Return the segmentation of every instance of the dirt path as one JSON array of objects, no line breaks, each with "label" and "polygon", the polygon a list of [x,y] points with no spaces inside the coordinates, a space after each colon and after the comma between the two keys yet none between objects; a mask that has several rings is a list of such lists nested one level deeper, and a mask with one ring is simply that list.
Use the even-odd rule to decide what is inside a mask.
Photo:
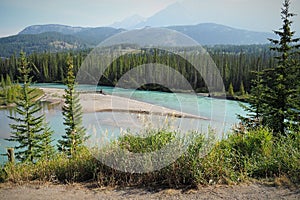
[{"label": "dirt path", "polygon": [[101,189],[92,184],[55,185],[50,183],[17,185],[4,183],[6,184],[0,184],[0,199],[5,200],[54,200],[58,199],[67,200],[79,200],[86,199],[90,200],[111,199],[182,199],[190,200],[197,199],[210,199],[214,200],[219,199],[247,199],[251,200],[256,199],[300,199],[300,189],[289,189],[285,187],[276,187],[268,185],[256,183],[233,186],[214,186],[202,187],[197,190],[186,190],[188,191],[169,189],[133,188],[125,188],[119,189],[105,188]]}]

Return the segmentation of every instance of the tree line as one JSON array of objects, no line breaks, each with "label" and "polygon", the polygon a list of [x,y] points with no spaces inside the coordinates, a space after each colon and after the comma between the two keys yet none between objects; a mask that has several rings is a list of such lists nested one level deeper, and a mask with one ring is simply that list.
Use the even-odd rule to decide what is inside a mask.
[{"label": "tree line", "polygon": [[[226,91],[228,90],[231,83],[234,92],[239,91],[242,84],[246,92],[250,92],[251,82],[255,77],[253,71],[261,70],[275,67],[274,55],[277,54],[269,50],[269,45],[244,45],[240,46],[226,45],[207,47],[206,48],[210,56],[216,64],[223,79]],[[185,77],[190,83],[195,91],[203,92],[207,91],[202,75],[189,63],[175,54],[170,54],[159,49],[153,50],[137,52],[123,55],[114,60],[99,81],[98,85],[114,86],[119,79],[129,70],[136,66],[154,61],[172,67]],[[27,59],[35,65],[39,70],[39,74],[34,75],[33,81],[44,83],[51,82],[63,83],[67,75],[67,71],[65,63],[68,55],[70,54],[74,67],[75,75],[90,51],[76,51],[78,52],[42,53],[33,53],[27,56]],[[16,80],[19,75],[17,68],[17,64],[18,56],[14,55],[5,59],[0,59],[0,76],[9,76],[11,80]],[[194,55],[191,59],[195,60],[200,59]],[[97,74],[97,71],[92,72]]]}]

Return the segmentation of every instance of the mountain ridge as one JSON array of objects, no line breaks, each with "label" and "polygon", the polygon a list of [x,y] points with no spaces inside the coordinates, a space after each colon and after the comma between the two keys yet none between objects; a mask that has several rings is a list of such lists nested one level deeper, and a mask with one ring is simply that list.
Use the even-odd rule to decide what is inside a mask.
[{"label": "mountain ridge", "polygon": [[67,34],[73,34],[81,31],[84,30],[91,29],[88,27],[81,27],[77,26],[75,27],[66,25],[58,24],[43,24],[41,25],[33,25],[25,27],[24,29],[20,31],[17,35],[26,34],[38,34],[46,32],[57,32]]},{"label": "mountain ridge", "polygon": [[[48,51],[55,52],[69,50],[78,50],[96,47],[101,42],[110,37],[127,30],[123,29],[110,27],[77,27],[55,24],[50,24],[48,25],[35,25],[27,27],[18,34],[14,36],[0,38],[0,57],[8,57],[13,53],[17,53],[22,50],[28,53]],[[236,45],[259,44],[263,44],[268,43],[267,38],[271,38],[275,36],[272,33],[251,31],[233,28],[232,27],[213,23],[202,23],[195,25],[189,25],[173,26],[163,27],[183,33],[195,40],[201,45],[214,45],[225,44]]]},{"label": "mountain ridge", "polygon": [[235,28],[228,26],[220,24],[212,23],[201,23],[196,25],[174,26],[168,26],[167,28],[183,33],[192,38],[201,44],[207,45],[228,44],[234,45],[257,44],[263,44],[268,43],[268,38],[275,36],[272,33],[252,31],[248,30]]}]

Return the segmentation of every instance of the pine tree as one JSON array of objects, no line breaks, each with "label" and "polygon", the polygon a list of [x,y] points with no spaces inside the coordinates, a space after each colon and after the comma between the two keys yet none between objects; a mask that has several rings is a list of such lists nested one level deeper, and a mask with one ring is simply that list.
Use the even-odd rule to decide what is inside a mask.
[{"label": "pine tree", "polygon": [[40,148],[42,153],[41,153],[40,157],[44,158],[45,159],[51,159],[55,153],[55,150],[52,144],[52,142],[55,140],[51,138],[54,132],[50,128],[48,123],[44,123],[44,131],[41,137]]},{"label": "pine tree", "polygon": [[67,89],[65,89],[65,94],[64,96],[65,102],[62,113],[64,117],[64,122],[66,133],[61,137],[64,138],[58,141],[58,147],[59,151],[65,152],[69,155],[72,155],[78,148],[78,147],[82,146],[85,140],[85,129],[82,125],[82,108],[79,102],[79,95],[75,91],[75,78],[73,70],[73,63],[70,55],[67,59],[67,75],[65,83],[67,85]]},{"label": "pine tree", "polygon": [[248,105],[240,104],[241,107],[248,113],[247,116],[238,115],[238,117],[241,121],[241,127],[238,127],[242,130],[245,128],[250,129],[254,129],[262,125],[262,116],[264,105],[264,100],[262,95],[264,87],[262,83],[262,73],[260,72],[255,72],[257,78],[252,80],[252,87],[250,93],[247,97],[247,99]]},{"label": "pine tree", "polygon": [[7,104],[7,98],[6,100],[7,94],[7,90],[5,81],[3,75],[1,75],[1,79],[0,84],[1,88],[0,93],[0,99],[2,103],[3,104]]},{"label": "pine tree", "polygon": [[240,95],[244,96],[245,95],[245,91],[243,81],[242,81],[240,85]]},{"label": "pine tree", "polygon": [[228,95],[232,97],[234,96],[234,92],[233,85],[231,82],[228,89]]},{"label": "pine tree", "polygon": [[[18,142],[18,145],[14,147],[18,150],[16,153],[16,158],[23,162],[27,161],[34,162],[40,158],[44,153],[41,142],[44,138],[44,134],[45,128],[43,125],[45,118],[44,114],[39,114],[42,108],[40,104],[34,100],[38,97],[35,93],[35,89],[30,87],[32,77],[29,76],[32,69],[29,65],[30,64],[27,60],[25,54],[21,51],[20,57],[20,61],[18,69],[21,75],[21,80],[23,83],[21,93],[18,97],[17,101],[15,102],[17,106],[15,110],[17,114],[14,116],[12,115],[8,117],[16,122],[10,125],[12,130],[11,137],[6,140]],[[51,133],[47,130],[48,134],[47,137],[51,137]]]},{"label": "pine tree", "polygon": [[1,85],[0,85],[3,90],[6,86],[6,85],[3,74],[1,74],[1,82],[0,80],[1,84],[0,82]]},{"label": "pine tree", "polygon": [[269,39],[275,46],[270,49],[274,51],[278,54],[275,58],[278,64],[274,69],[265,70],[266,87],[265,94],[266,107],[265,107],[263,115],[265,119],[264,121],[266,125],[273,129],[275,133],[279,133],[283,134],[287,128],[291,125],[295,123],[299,124],[299,122],[295,121],[298,116],[299,118],[299,111],[296,107],[293,96],[297,93],[295,82],[297,82],[296,78],[300,78],[294,76],[299,69],[299,63],[298,65],[292,57],[300,46],[299,44],[294,44],[299,41],[299,38],[293,39],[295,32],[291,31],[291,27],[292,21],[289,19],[295,15],[295,14],[289,12],[290,2],[289,0],[285,0],[283,4],[281,15],[283,22],[282,28],[278,31],[273,32],[281,38],[279,40]]},{"label": "pine tree", "polygon": [[295,15],[295,14],[289,12],[290,2],[289,0],[284,0],[281,16],[283,24],[279,31],[274,31],[275,34],[279,36],[279,40],[269,39],[274,45],[271,49],[276,52],[277,67],[263,70],[259,81],[252,92],[252,97],[249,102],[250,106],[249,110],[257,113],[251,116],[249,121],[254,120],[259,116],[262,125],[271,128],[275,134],[284,134],[288,128],[295,128],[299,129],[299,118],[300,114],[299,99],[299,70],[300,72],[299,61],[295,55],[298,51],[300,45],[298,44],[299,38],[294,39],[293,37],[295,33],[291,28],[292,21],[289,19]]}]

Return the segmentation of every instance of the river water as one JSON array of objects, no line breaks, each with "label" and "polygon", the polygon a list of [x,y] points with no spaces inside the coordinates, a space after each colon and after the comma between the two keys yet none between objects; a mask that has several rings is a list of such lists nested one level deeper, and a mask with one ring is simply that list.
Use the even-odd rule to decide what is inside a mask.
[{"label": "river water", "polygon": [[[201,132],[206,132],[209,128],[214,129],[219,138],[229,132],[234,125],[238,123],[237,114],[246,115],[245,111],[240,107],[239,102],[221,99],[217,99],[201,96],[194,94],[172,93],[149,91],[134,90],[108,87],[98,87],[86,85],[82,85],[78,89],[83,90],[97,91],[101,90],[105,93],[124,97],[149,103],[192,114],[207,118],[207,120],[190,119],[186,118],[174,119],[167,119],[161,116],[144,116],[140,114],[111,112],[83,113],[83,123],[86,129],[88,135],[93,135],[97,134],[97,137],[102,137],[109,141],[118,137],[120,131],[129,129],[133,132],[137,132],[146,126],[150,126],[157,128],[168,121],[171,128],[185,131],[192,130],[197,130]],[[46,118],[54,132],[54,140],[59,139],[64,132],[63,118],[61,111],[57,106],[49,108],[46,104],[43,108]],[[9,124],[13,122],[6,116],[13,114],[13,110],[4,109],[0,111],[0,154],[5,153],[7,148],[15,145],[3,139],[10,137],[10,129]],[[60,84],[36,84],[37,87],[64,88],[66,87]],[[0,163],[4,163],[8,159],[4,156],[0,156]]]}]

